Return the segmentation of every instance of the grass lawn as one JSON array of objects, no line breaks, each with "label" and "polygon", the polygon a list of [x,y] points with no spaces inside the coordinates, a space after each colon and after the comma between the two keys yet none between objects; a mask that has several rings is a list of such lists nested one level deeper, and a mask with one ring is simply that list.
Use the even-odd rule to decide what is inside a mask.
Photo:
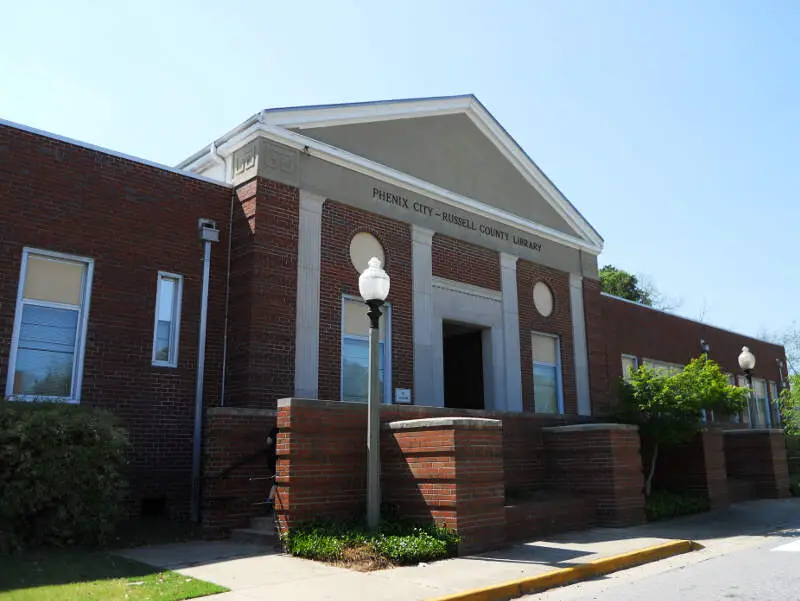
[{"label": "grass lawn", "polygon": [[0,555],[0,601],[174,601],[193,598],[227,591],[226,588],[168,571],[159,571],[154,567],[99,551],[71,550],[43,550],[16,555]]}]

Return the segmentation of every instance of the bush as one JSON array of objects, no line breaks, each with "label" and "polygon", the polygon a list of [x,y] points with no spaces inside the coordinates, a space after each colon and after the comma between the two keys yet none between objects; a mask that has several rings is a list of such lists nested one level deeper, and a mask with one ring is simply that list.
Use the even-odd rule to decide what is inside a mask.
[{"label": "bush", "polygon": [[366,547],[376,558],[382,558],[396,565],[405,565],[447,558],[456,555],[459,538],[454,532],[434,525],[419,525],[397,520],[383,522],[377,531],[371,533],[363,524],[319,521],[301,525],[291,528],[286,539],[287,550],[295,556],[332,562],[343,560],[348,549],[362,548]]},{"label": "bush", "polygon": [[646,499],[646,515],[648,520],[653,521],[704,512],[710,510],[710,500],[705,496],[688,493],[661,490],[652,492]]},{"label": "bush", "polygon": [[0,401],[0,552],[41,545],[91,544],[101,542],[119,519],[125,484],[122,474],[127,446],[127,436],[109,413],[78,406],[56,403]]}]

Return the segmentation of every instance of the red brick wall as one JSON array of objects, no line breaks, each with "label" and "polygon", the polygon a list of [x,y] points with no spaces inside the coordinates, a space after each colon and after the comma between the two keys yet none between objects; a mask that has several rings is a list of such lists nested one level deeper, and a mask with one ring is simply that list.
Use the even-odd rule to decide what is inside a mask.
[{"label": "red brick wall", "polygon": [[605,333],[603,323],[603,298],[600,293],[600,282],[595,280],[583,279],[583,289],[585,324],[586,329],[592,415],[601,415],[606,412],[609,406],[610,387],[616,384],[609,379],[606,361],[606,352]]},{"label": "red brick wall", "polygon": [[[518,304],[519,310],[523,405],[525,411],[534,412],[532,341],[531,336],[532,331],[559,335],[560,348],[565,415],[577,415],[577,397],[574,370],[574,361],[569,286],[569,274],[520,259],[517,266]],[[554,308],[550,317],[543,317],[536,309],[533,302],[533,287],[539,281],[546,283],[551,289],[554,299]]]},{"label": "red brick wall", "polygon": [[789,496],[789,479],[785,437],[782,430],[734,430],[724,432],[724,446],[726,466],[729,477],[742,480],[755,482],[757,495],[762,498],[783,498]]},{"label": "red brick wall", "polygon": [[460,553],[471,553],[501,546],[505,539],[504,483],[502,457],[502,433],[499,427],[478,429],[457,425],[433,426],[383,432],[382,469],[383,500],[399,509],[402,515],[445,525],[457,531],[461,537]]},{"label": "red brick wall", "polygon": [[[202,248],[197,231],[198,217],[216,219],[221,229],[220,241],[212,249],[206,369],[206,404],[218,404],[223,332],[228,215],[231,189],[6,126],[0,126],[0,203],[4,213],[0,225],[0,388],[5,389],[23,245],[93,258],[95,262],[85,353],[82,404],[114,410],[129,431],[131,440],[130,469],[133,508],[139,498],[166,496],[171,514],[187,513],[190,494],[192,433],[197,341],[201,288]],[[157,278],[159,269],[184,275],[178,368],[151,366]]]},{"label": "red brick wall", "polygon": [[[383,246],[385,258],[385,268],[392,278],[388,301],[391,305],[392,384],[394,388],[413,388],[412,289],[411,225],[358,209],[330,200],[325,200],[322,214],[320,297],[319,398],[337,400],[341,398],[341,295],[350,295],[360,298],[358,287],[358,274],[350,261],[349,248],[352,237],[359,232],[367,232],[375,236]],[[387,323],[382,319],[382,328]]]},{"label": "red brick wall", "polygon": [[231,254],[231,275],[228,379],[226,387],[226,404],[233,406],[275,408],[277,399],[294,393],[294,365],[299,204],[299,192],[296,188],[261,178],[256,178],[237,187],[233,221],[233,242]]},{"label": "red brick wall", "polygon": [[432,275],[497,291],[501,291],[501,282],[499,256],[497,252],[463,241],[439,234],[434,234],[432,241]]},{"label": "red brick wall", "polygon": [[506,507],[506,538],[508,542],[532,540],[559,533],[588,529],[595,524],[595,507],[592,499],[577,497],[565,494],[556,494],[549,492],[540,498],[535,498],[516,502],[512,501]]},{"label": "red brick wall", "polygon": [[713,508],[726,507],[729,503],[727,476],[722,432],[715,429],[699,432],[690,442],[674,447],[662,447],[659,451],[653,483],[654,488],[664,488],[672,490],[692,492],[709,497]]},{"label": "red brick wall", "polygon": [[277,420],[273,410],[218,407],[207,410],[204,439],[203,482],[203,510],[202,515],[204,532],[211,536],[224,536],[231,528],[246,527],[252,518],[262,513],[264,508],[255,504],[266,500],[272,481],[252,478],[262,478],[269,475],[266,452],[266,436]]},{"label": "red brick wall", "polygon": [[641,360],[646,358],[681,364],[685,364],[701,353],[699,340],[703,339],[711,345],[710,357],[727,373],[736,374],[742,372],[738,366],[738,359],[742,346],[748,346],[758,360],[752,376],[773,381],[780,381],[776,360],[786,361],[783,346],[768,343],[692,321],[610,297],[601,296],[602,320],[607,356],[607,376],[611,386],[622,376],[621,353],[635,355]]},{"label": "red brick wall", "polygon": [[598,524],[605,526],[624,526],[644,522],[644,481],[641,462],[639,433],[637,428],[614,425],[597,424],[592,426],[547,429],[544,434],[548,452],[549,466],[555,487],[595,500]]}]

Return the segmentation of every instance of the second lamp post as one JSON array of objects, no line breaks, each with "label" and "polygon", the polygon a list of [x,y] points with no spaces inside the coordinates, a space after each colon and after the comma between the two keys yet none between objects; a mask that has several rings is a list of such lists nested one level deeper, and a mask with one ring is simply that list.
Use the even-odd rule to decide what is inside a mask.
[{"label": "second lamp post", "polygon": [[374,257],[369,260],[367,269],[362,272],[359,278],[359,292],[369,308],[367,315],[370,321],[369,338],[368,387],[367,469],[367,522],[369,527],[373,529],[379,525],[381,496],[380,489],[380,424],[381,384],[379,379],[380,349],[379,321],[382,314],[380,309],[388,296],[390,285],[390,277],[381,267],[381,261]]}]

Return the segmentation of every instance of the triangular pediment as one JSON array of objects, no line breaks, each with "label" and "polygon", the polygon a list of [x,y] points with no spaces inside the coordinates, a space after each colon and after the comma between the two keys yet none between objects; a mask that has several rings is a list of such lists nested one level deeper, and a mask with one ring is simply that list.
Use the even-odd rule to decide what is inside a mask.
[{"label": "triangular pediment", "polygon": [[451,98],[274,110],[262,113],[265,122],[287,128],[300,134],[410,175],[461,195],[586,242],[598,248],[602,248],[602,238],[473,96],[460,96]]}]

